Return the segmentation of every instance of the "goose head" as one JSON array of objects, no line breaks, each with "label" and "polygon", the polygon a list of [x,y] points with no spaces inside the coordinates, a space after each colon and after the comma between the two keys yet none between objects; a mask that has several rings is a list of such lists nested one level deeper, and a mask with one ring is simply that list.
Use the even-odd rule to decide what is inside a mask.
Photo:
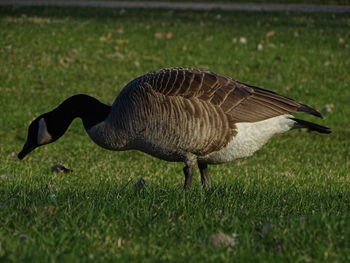
[{"label": "goose head", "polygon": [[106,119],[111,110],[111,106],[106,105],[100,102],[96,99],[90,96],[82,94],[78,94],[68,98],[57,107],[51,111],[43,114],[38,117],[29,125],[27,139],[21,151],[18,155],[19,160],[23,158],[36,148],[43,145],[51,143],[59,139],[66,131],[74,118],[81,118],[83,122],[84,126],[87,131],[95,125]]},{"label": "goose head", "polygon": [[50,117],[51,117],[49,112],[38,117],[29,125],[27,139],[22,149],[17,156],[21,160],[36,148],[43,145],[51,143],[55,141],[63,135],[64,131],[61,131],[54,126],[56,125],[52,125],[52,121]]}]

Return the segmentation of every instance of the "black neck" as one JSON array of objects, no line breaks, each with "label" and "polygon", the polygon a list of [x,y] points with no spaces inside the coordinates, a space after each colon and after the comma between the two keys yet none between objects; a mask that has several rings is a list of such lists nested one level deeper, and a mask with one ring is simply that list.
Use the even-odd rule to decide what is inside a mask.
[{"label": "black neck", "polygon": [[48,126],[52,129],[51,133],[57,133],[58,136],[62,136],[72,122],[74,118],[81,118],[85,129],[88,130],[95,125],[105,120],[109,114],[111,109],[111,106],[102,103],[96,99],[90,96],[82,94],[78,94],[80,95],[75,95],[67,99],[51,112],[47,113],[48,117],[46,118],[47,122],[50,122]]}]

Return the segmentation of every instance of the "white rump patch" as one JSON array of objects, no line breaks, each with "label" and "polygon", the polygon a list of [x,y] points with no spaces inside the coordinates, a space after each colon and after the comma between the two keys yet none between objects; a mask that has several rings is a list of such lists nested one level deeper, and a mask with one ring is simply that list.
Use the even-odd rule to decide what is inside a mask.
[{"label": "white rump patch", "polygon": [[236,123],[237,131],[237,135],[230,141],[226,147],[216,152],[211,153],[208,155],[203,157],[203,160],[205,160],[209,163],[222,163],[231,161],[235,159],[242,158],[250,156],[259,149],[275,134],[282,133],[287,131],[293,128],[295,121],[291,120],[292,115],[283,115],[275,117],[269,119],[257,122],[249,123]]},{"label": "white rump patch", "polygon": [[45,121],[44,118],[41,118],[39,121],[39,125],[37,139],[37,143],[40,145],[50,143],[52,141],[52,137],[49,133],[47,129],[47,126]]}]

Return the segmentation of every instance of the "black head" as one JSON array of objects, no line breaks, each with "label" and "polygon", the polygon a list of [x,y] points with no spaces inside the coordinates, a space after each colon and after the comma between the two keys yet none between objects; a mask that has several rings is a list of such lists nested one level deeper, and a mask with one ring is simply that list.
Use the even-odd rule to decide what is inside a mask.
[{"label": "black head", "polygon": [[18,159],[22,159],[28,154],[32,151],[39,146],[47,144],[52,142],[58,139],[57,136],[55,139],[55,136],[51,133],[50,133],[46,118],[47,118],[46,114],[43,114],[34,120],[30,125],[28,129],[28,132],[27,139],[21,151],[18,155]]},{"label": "black head", "polygon": [[87,95],[79,94],[68,98],[57,107],[51,111],[41,115],[34,120],[29,126],[27,140],[22,150],[18,155],[18,159],[22,159],[29,153],[39,146],[53,142],[60,138],[67,130],[74,118],[78,117],[82,119],[85,129],[87,130],[98,123],[104,120],[108,115],[110,113],[111,107],[100,102],[96,99]]}]

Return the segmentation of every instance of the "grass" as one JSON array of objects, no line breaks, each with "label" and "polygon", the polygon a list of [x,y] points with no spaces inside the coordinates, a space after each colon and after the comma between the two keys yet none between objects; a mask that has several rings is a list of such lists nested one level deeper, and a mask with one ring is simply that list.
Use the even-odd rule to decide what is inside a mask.
[{"label": "grass", "polygon": [[[233,3],[269,3],[290,4],[314,4],[319,5],[317,4],[326,5],[349,5],[349,1],[347,0],[221,0],[217,1],[201,0],[193,0],[189,1],[183,0],[146,0],[143,2],[152,2],[156,1],[161,2],[212,2]],[[127,1],[125,0],[107,0],[110,1]],[[130,1],[140,1],[138,0],[127,0]],[[68,0],[63,0],[66,1],[70,1]]]},{"label": "grass", "polygon": [[[347,0],[221,0],[217,1],[201,0],[193,0],[189,1],[183,0],[165,0],[165,2],[213,2],[234,3],[270,3],[291,4],[316,4],[329,5],[349,5],[349,1]],[[139,1],[137,0],[130,0],[133,1]],[[164,1],[162,0],[155,0],[158,1]],[[115,0],[110,0],[113,1]],[[149,0],[152,1],[154,0]]]},{"label": "grass", "polygon": [[[0,174],[15,175],[6,179],[0,177],[0,262],[165,262],[348,262],[350,258],[349,173],[350,139],[349,115],[350,51],[349,17],[345,15],[273,13],[204,12],[45,8],[2,8],[0,10],[1,35],[0,42],[0,103],[1,109],[0,126]],[[94,145],[87,136],[79,120],[74,121],[67,133],[59,142],[37,149],[23,161],[18,161],[15,155],[21,148],[26,136],[27,125],[35,116],[50,110],[67,97],[77,93],[87,93],[109,104],[126,83],[137,76],[155,69],[170,66],[182,66],[206,69],[231,76],[236,79],[276,91],[320,109],[329,103],[334,105],[333,111],[320,121],[308,116],[302,117],[332,127],[332,135],[321,135],[297,130],[276,137],[252,157],[223,165],[209,166],[213,187],[207,191],[201,190],[197,172],[194,187],[189,191],[182,191],[182,164],[164,162],[135,151],[121,152],[109,152]],[[219,232],[229,234],[236,233],[238,243],[233,247],[214,247],[209,236]],[[49,167],[61,161],[75,172],[68,174],[53,174]],[[140,177],[146,178],[146,186],[137,192],[133,185]],[[259,43],[264,49],[257,50]],[[240,43],[244,37],[247,44]]]}]

